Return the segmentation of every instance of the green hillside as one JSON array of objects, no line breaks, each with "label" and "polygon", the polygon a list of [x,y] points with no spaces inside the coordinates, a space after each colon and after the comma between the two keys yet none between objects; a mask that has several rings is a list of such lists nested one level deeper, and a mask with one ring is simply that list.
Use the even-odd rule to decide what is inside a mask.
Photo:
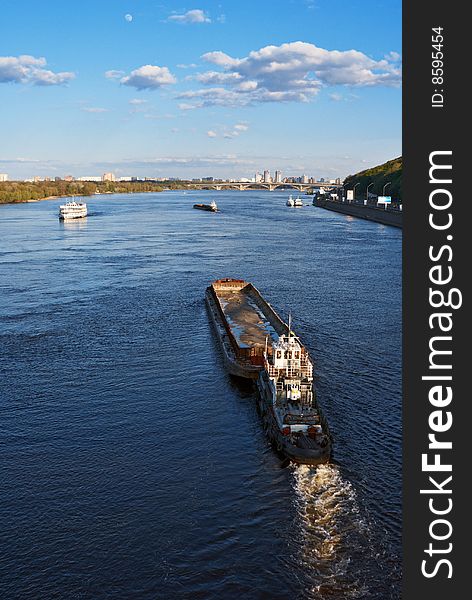
[{"label": "green hillside", "polygon": [[356,197],[365,197],[367,186],[372,182],[375,184],[369,188],[369,192],[382,196],[384,184],[392,182],[386,189],[386,195],[391,195],[393,201],[402,201],[402,157],[398,157],[383,164],[363,171],[347,177],[344,182],[345,189],[352,189],[356,182],[360,184],[356,189]]}]

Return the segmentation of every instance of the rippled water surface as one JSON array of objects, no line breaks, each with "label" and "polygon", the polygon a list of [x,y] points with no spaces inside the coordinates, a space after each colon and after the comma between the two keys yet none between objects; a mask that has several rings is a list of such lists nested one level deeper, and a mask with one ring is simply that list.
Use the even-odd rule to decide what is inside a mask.
[{"label": "rippled water surface", "polygon": [[[89,218],[63,225],[57,219],[58,200],[0,207],[0,333],[1,487],[0,596],[8,600],[91,599],[392,599],[400,597],[401,469],[401,231],[309,206],[293,210],[284,206],[288,193],[236,191],[99,196],[88,199]],[[211,280],[226,276],[251,280],[282,315],[292,312],[294,328],[315,358],[316,386],[334,437],[335,463],[317,468],[284,466],[264,437],[251,386],[231,379],[224,369],[205,311],[204,290]],[[222,212],[216,214],[193,210],[192,203],[216,199]]]}]

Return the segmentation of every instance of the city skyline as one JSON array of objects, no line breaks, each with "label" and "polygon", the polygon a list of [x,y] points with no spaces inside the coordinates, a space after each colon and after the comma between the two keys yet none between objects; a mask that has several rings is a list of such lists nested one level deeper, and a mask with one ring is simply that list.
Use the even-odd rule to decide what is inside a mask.
[{"label": "city skyline", "polygon": [[7,24],[0,55],[0,93],[4,116],[0,169],[12,179],[45,176],[113,172],[118,176],[225,177],[251,176],[265,164],[289,174],[318,173],[325,177],[343,177],[401,154],[401,4],[366,1],[359,5],[337,1],[244,2],[246,9],[227,2],[206,2],[187,8],[174,2],[158,6],[147,0],[104,2],[99,7],[86,0],[79,5],[51,1],[46,8],[26,0],[21,13],[12,0],[6,0],[2,9]]},{"label": "city skyline", "polygon": [[[279,170],[272,171],[266,168],[262,173],[256,171],[253,177],[248,177],[242,176],[234,178],[226,177],[216,177],[209,175],[189,178],[183,177],[174,177],[170,176],[164,177],[148,175],[136,176],[138,175],[116,175],[113,171],[97,175],[97,174],[85,176],[84,175],[76,176],[70,174],[59,176],[44,175],[44,176],[37,175],[17,180],[26,182],[73,181],[91,182],[138,181],[155,181],[159,182],[174,181],[205,182],[205,181],[228,182],[238,182],[245,183],[249,182],[260,183],[298,183],[309,184],[329,182],[339,184],[341,183],[341,178],[337,177],[333,178],[303,174],[304,175],[284,174]],[[0,182],[13,181],[7,173],[0,173]]]}]

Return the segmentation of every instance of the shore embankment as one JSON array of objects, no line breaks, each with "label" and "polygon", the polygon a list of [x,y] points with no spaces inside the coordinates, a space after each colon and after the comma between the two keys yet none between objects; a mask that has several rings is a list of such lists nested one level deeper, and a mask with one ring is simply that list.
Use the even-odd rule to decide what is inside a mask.
[{"label": "shore embankment", "polygon": [[346,202],[342,202],[319,198],[314,200],[313,204],[318,207],[363,219],[372,221],[386,225],[402,228],[402,224],[403,216],[401,211],[386,210],[372,206],[366,206],[362,204],[357,204]]}]

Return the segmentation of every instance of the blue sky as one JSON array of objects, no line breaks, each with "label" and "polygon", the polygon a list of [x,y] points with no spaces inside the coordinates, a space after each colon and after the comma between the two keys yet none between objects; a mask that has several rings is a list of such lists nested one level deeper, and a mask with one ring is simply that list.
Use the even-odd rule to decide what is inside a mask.
[{"label": "blue sky", "polygon": [[66,175],[84,176],[113,171],[119,176],[197,177],[202,176],[252,177],[255,170],[281,169],[285,175],[344,176],[401,154],[401,2],[397,0],[288,0],[164,2],[145,0],[58,1],[2,0],[2,33],[0,39],[0,170],[13,178]]}]

